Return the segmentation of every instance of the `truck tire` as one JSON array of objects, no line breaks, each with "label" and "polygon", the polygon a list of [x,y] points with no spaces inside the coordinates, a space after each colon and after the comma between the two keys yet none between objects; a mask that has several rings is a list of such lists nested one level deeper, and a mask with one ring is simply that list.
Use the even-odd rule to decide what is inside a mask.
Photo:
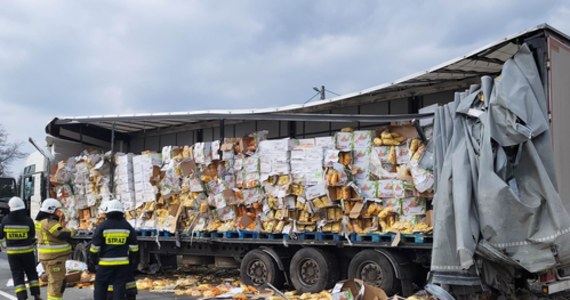
[{"label": "truck tire", "polygon": [[76,244],[72,253],[72,259],[86,263],[88,262],[88,250],[90,246],[91,242],[81,242]]},{"label": "truck tire", "polygon": [[248,252],[241,261],[240,272],[241,281],[248,285],[259,286],[268,283],[279,289],[284,285],[284,273],[279,269],[277,264],[271,256],[259,249],[255,249]]},{"label": "truck tire", "polygon": [[306,293],[307,292],[313,293],[332,288],[339,279],[340,275],[337,262],[335,256],[331,253],[320,249],[307,247],[309,248],[303,248],[295,253],[290,264],[290,275],[292,284],[298,292]]},{"label": "truck tire", "polygon": [[396,278],[394,268],[388,259],[382,254],[373,250],[362,250],[354,256],[349,265],[348,272],[348,278],[352,279],[355,278],[360,279],[369,284],[374,285],[384,290],[389,295],[393,295],[399,292],[400,288],[400,281]]}]

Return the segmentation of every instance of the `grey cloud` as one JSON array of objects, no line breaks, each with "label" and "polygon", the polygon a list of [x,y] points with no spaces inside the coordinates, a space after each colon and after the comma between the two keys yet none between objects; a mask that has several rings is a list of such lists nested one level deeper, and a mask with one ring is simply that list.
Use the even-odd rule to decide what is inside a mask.
[{"label": "grey cloud", "polygon": [[[472,2],[440,1],[359,1],[348,4],[344,1],[294,1],[170,1],[26,2],[16,1],[4,3],[0,16],[0,103],[17,103],[30,115],[55,116],[190,110],[197,109],[263,107],[301,103],[314,94],[312,87],[324,84],[329,89],[338,93],[348,93],[389,81],[433,66],[508,35],[551,20],[554,26],[569,30],[568,5],[558,1],[482,1]],[[0,107],[0,119],[8,112]]]}]

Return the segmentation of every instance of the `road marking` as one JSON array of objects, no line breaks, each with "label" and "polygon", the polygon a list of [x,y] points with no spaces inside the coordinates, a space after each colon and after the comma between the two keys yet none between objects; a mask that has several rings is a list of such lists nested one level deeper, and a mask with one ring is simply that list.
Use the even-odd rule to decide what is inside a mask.
[{"label": "road marking", "polygon": [[5,292],[0,290],[0,296],[2,296],[6,298],[6,299],[13,300],[17,300],[17,297],[11,295]]}]

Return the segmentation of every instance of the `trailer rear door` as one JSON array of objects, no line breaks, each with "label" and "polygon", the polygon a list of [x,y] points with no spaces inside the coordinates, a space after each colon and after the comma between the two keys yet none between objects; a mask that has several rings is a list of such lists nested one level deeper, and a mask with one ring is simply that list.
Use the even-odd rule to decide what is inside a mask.
[{"label": "trailer rear door", "polygon": [[550,107],[551,115],[554,157],[559,193],[564,204],[567,210],[570,211],[570,186],[567,182],[570,177],[570,46],[552,37],[548,37],[548,53],[549,65],[548,74]]}]

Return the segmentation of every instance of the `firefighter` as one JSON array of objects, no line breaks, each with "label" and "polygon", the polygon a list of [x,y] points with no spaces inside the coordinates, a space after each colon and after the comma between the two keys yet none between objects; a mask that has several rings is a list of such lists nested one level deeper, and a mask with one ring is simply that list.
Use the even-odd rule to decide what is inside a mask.
[{"label": "firefighter", "polygon": [[10,213],[1,220],[0,227],[0,241],[5,244],[10,268],[12,273],[17,300],[28,299],[25,283],[25,276],[27,276],[31,294],[37,300],[41,299],[38,277],[35,264],[36,261],[34,252],[35,236],[35,229],[33,220],[26,214],[25,205],[21,198],[17,197],[12,197],[8,203]]},{"label": "firefighter", "polygon": [[[126,296],[125,294],[127,300],[136,300],[136,296],[138,293],[134,273],[136,269],[136,264],[132,266],[132,271],[127,278],[126,283]],[[99,209],[99,218],[106,218],[107,206],[107,202],[103,202]],[[108,286],[107,300],[112,299],[114,289],[112,284]],[[90,268],[95,270],[96,267],[90,266]]]},{"label": "firefighter", "polygon": [[126,292],[126,284],[132,277],[133,267],[137,262],[138,252],[139,248],[135,232],[131,225],[124,218],[123,207],[120,201],[116,200],[111,200],[106,203],[106,215],[107,219],[96,228],[89,251],[89,259],[92,264],[97,264],[96,276],[94,290],[94,300],[106,300],[108,287],[113,284],[113,300],[124,299]]},{"label": "firefighter", "polygon": [[36,218],[36,234],[38,242],[38,247],[39,259],[48,277],[48,300],[61,300],[66,286],[66,268],[65,264],[67,259],[71,253],[72,247],[68,242],[75,235],[75,231],[70,228],[64,228],[60,223],[60,219],[64,217],[61,208],[61,203],[55,199],[48,198],[43,201],[39,212]]}]

